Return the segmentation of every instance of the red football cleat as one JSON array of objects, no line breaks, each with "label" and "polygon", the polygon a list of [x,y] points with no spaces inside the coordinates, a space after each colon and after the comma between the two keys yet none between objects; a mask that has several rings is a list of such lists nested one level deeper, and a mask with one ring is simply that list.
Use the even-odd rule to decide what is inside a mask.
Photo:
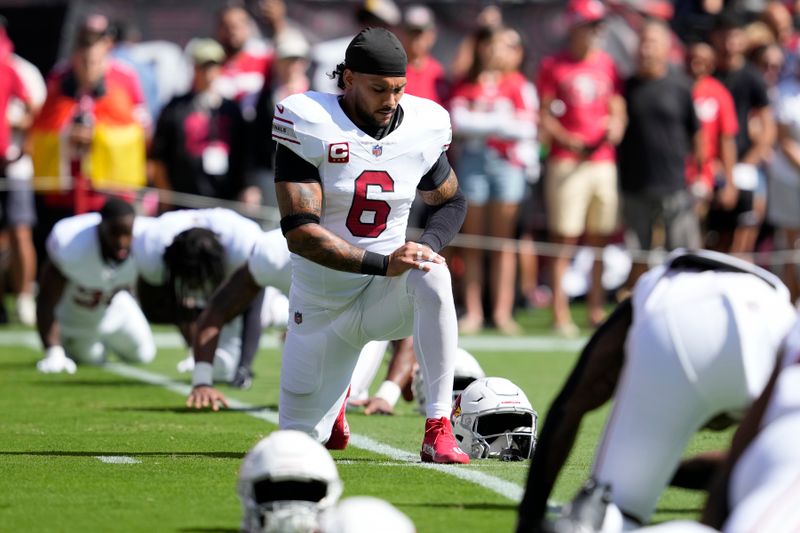
[{"label": "red football cleat", "polygon": [[344,401],[332,428],[331,434],[325,445],[326,448],[330,450],[344,450],[348,443],[350,435],[349,425],[346,419],[345,413],[350,393],[350,389],[349,387]]},{"label": "red football cleat", "polygon": [[429,418],[426,420],[425,433],[420,455],[422,462],[430,462],[448,464],[469,464],[470,461],[469,456],[460,449],[453,435],[452,427],[450,421],[445,416],[438,419]]}]

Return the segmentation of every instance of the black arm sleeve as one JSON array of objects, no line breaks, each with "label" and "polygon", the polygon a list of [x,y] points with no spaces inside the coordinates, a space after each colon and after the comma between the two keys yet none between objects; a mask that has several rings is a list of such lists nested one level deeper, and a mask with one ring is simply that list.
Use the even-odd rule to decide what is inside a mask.
[{"label": "black arm sleeve", "polygon": [[317,182],[321,183],[321,180],[318,169],[313,165],[296,154],[291,150],[279,144],[276,151],[275,172],[275,182],[287,182],[304,183]]},{"label": "black arm sleeve", "polygon": [[460,189],[446,202],[440,205],[432,207],[424,231],[418,242],[426,245],[437,253],[448,244],[460,230],[466,216],[467,206],[466,198]]},{"label": "black arm sleeve", "polygon": [[425,175],[421,179],[417,188],[423,191],[429,191],[434,190],[444,183],[449,176],[451,170],[452,170],[444,152],[442,152],[439,158]]}]

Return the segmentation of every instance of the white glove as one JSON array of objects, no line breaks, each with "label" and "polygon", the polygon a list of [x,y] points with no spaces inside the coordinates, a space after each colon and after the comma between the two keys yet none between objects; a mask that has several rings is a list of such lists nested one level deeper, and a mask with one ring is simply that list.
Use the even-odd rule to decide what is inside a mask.
[{"label": "white glove", "polygon": [[195,366],[195,362],[193,353],[190,349],[187,356],[182,360],[178,362],[176,367],[178,372],[182,374],[192,372]]},{"label": "white glove", "polygon": [[44,373],[56,373],[65,372],[73,375],[76,371],[76,365],[74,361],[67,357],[63,347],[56,345],[47,349],[45,353],[45,357],[41,360],[37,362],[37,371]]}]

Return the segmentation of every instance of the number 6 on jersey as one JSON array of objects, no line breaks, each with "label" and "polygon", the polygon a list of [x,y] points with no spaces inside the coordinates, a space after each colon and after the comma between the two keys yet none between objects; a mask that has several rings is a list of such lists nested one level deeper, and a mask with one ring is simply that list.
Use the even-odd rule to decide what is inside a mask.
[{"label": "number 6 on jersey", "polygon": [[[386,171],[364,170],[355,181],[355,187],[352,204],[347,217],[346,226],[353,236],[360,237],[376,238],[385,230],[391,209],[389,203],[383,200],[367,198],[370,186],[379,187],[382,192],[394,192],[394,181]],[[368,220],[372,214],[371,221]]]}]

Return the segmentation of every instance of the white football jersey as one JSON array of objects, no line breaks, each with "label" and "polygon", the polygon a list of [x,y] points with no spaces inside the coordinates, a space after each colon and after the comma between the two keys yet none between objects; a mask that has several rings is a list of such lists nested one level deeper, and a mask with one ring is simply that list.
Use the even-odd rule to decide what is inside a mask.
[{"label": "white football jersey", "polygon": [[[136,280],[137,272],[135,263],[130,257],[119,264],[108,263],[103,260],[98,230],[101,217],[99,213],[89,213],[63,219],[56,224],[48,237],[46,245],[50,261],[55,265],[68,281],[56,310],[60,322],[67,320],[70,324],[91,327],[99,323],[114,294],[119,291],[132,287]],[[136,217],[134,223],[134,239],[143,233],[154,219],[147,217]]]},{"label": "white football jersey", "polygon": [[263,233],[258,224],[230,210],[221,208],[185,210],[168,212],[159,216],[151,226],[133,242],[133,255],[140,274],[144,280],[153,285],[163,285],[166,281],[166,273],[163,257],[165,251],[177,235],[188,229],[197,227],[211,230],[217,235],[225,251],[225,272],[226,276],[245,264],[258,238]]},{"label": "white football jersey", "polygon": [[261,234],[256,243],[248,260],[248,268],[255,282],[262,287],[273,287],[288,295],[291,282],[291,275],[290,254],[287,242],[279,228]]},{"label": "white football jersey", "polygon": [[[272,138],[318,168],[324,194],[321,225],[351,244],[379,254],[389,254],[404,244],[409,211],[421,179],[433,166],[450,143],[451,131],[449,113],[433,101],[404,94],[400,104],[404,112],[403,121],[396,129],[378,141],[362,131],[346,116],[334,94],[308,92],[291,96],[276,104]],[[373,276],[336,271],[292,254],[292,289],[326,306],[344,304],[364,288]]]}]

